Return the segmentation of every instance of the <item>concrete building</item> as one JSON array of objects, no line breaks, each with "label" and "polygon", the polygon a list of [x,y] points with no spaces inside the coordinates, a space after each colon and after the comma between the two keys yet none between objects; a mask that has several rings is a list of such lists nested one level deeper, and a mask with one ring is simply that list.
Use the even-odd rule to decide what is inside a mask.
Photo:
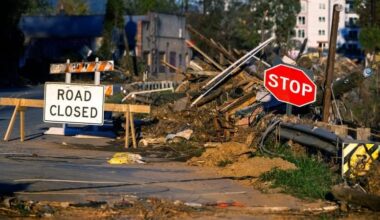
[{"label": "concrete building", "polygon": [[[161,62],[163,60],[176,67],[180,67],[182,70],[186,69],[186,65],[191,56],[191,49],[186,44],[186,40],[189,40],[189,35],[186,29],[186,20],[185,16],[175,15],[154,13],[150,13],[136,21],[137,25],[137,30],[135,51],[137,57],[141,57],[145,60],[151,70],[149,72],[154,74],[159,73],[164,73],[168,74],[175,71],[164,66]],[[127,28],[126,33],[130,32]]]},{"label": "concrete building", "polygon": [[[301,42],[306,38],[308,38],[307,48],[310,50],[320,47],[324,49],[328,49],[328,45],[332,20],[332,16],[333,6],[336,4],[340,4],[343,6],[343,10],[340,13],[340,17],[338,29],[339,33],[338,42],[338,47],[340,47],[347,43],[345,39],[346,36],[342,33],[348,32],[347,28],[351,28],[356,22],[359,16],[353,12],[353,0],[300,0],[301,6],[301,10],[297,17],[297,22],[295,30],[295,35],[294,39],[298,40]],[[356,31],[356,36],[358,33]]]}]

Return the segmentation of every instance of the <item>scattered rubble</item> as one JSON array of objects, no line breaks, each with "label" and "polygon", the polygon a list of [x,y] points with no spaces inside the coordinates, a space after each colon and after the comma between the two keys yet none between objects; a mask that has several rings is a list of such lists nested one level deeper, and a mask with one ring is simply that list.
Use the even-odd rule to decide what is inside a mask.
[{"label": "scattered rubble", "polygon": [[[338,165],[336,160],[343,142],[349,142],[352,138],[373,138],[377,136],[372,129],[359,129],[363,125],[360,121],[358,114],[354,113],[347,107],[363,102],[362,89],[357,89],[368,80],[370,76],[362,74],[362,66],[349,59],[338,55],[335,62],[332,88],[333,102],[328,124],[320,122],[322,114],[322,100],[327,58],[308,54],[301,55],[295,60],[278,52],[269,45],[269,39],[250,52],[239,51],[235,49],[227,50],[219,43],[204,36],[192,27],[188,27],[189,31],[198,39],[205,43],[209,48],[218,52],[223,58],[212,57],[191,42],[190,46],[199,52],[200,56],[190,61],[188,69],[184,70],[177,69],[163,60],[163,64],[179,73],[183,79],[171,94],[157,93],[134,99],[134,102],[150,103],[154,106],[150,121],[154,122],[146,126],[142,125],[140,145],[157,149],[168,149],[168,152],[175,152],[168,147],[169,142],[190,143],[196,148],[188,147],[198,152],[204,145],[205,151],[202,155],[191,158],[187,163],[194,166],[204,166],[216,168],[221,175],[238,177],[247,176],[256,177],[273,169],[298,169],[295,165],[285,160],[281,159],[281,155],[266,147],[266,143],[276,144],[285,144],[294,155],[305,156],[312,154],[322,156],[328,163]],[[317,100],[314,104],[301,108],[293,107],[292,114],[286,114],[286,105],[279,102],[263,88],[263,76],[264,70],[279,63],[284,62],[301,68],[309,74],[318,86]],[[186,144],[184,148],[176,149],[178,156],[186,148]],[[184,131],[188,131],[185,136],[180,133]],[[373,175],[370,179],[377,179]],[[365,134],[360,133],[365,130]],[[123,88],[132,88],[127,86]]]},{"label": "scattered rubble", "polygon": [[109,160],[108,161],[109,164],[135,164],[133,163],[144,164],[143,157],[142,159],[141,155],[137,154],[129,153],[115,153],[113,157]]}]

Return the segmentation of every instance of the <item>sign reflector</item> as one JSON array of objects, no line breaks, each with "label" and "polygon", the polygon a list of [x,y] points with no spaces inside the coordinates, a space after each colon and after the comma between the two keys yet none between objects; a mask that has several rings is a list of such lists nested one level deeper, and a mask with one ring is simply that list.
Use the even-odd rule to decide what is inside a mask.
[{"label": "sign reflector", "polygon": [[104,121],[104,87],[100,85],[87,85],[55,83],[45,83],[44,111],[43,118],[44,122],[55,123],[83,124],[94,125],[102,125]]}]

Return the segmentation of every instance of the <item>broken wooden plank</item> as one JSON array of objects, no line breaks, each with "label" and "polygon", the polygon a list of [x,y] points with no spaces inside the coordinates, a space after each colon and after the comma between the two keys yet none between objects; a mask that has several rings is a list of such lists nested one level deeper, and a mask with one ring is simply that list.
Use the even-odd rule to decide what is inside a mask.
[{"label": "broken wooden plank", "polygon": [[19,110],[20,118],[19,117],[20,123],[20,140],[22,143],[25,139],[25,113],[26,109],[25,107],[21,107]]},{"label": "broken wooden plank", "polygon": [[209,46],[217,50],[221,53],[227,58],[232,61],[236,61],[238,59],[235,57],[227,51],[224,47],[220,47],[215,41],[209,39],[194,29],[191,25],[187,25],[187,28],[189,31],[190,32],[196,36],[201,40],[207,44]]},{"label": "broken wooden plank", "polygon": [[161,60],[161,63],[173,70],[177,73],[184,75],[187,79],[188,78],[190,77],[189,74],[188,74],[180,69],[181,68],[178,68],[173,65],[172,65],[169,63],[163,60]]},{"label": "broken wooden plank", "polygon": [[17,115],[17,113],[20,107],[20,104],[16,104],[15,108],[12,115],[10,122],[4,137],[4,141],[8,141],[12,132],[14,125]]},{"label": "broken wooden plank", "polygon": [[194,44],[191,41],[187,40],[186,41],[187,44],[198,52],[205,58],[210,62],[216,67],[220,70],[222,71],[225,69],[222,66],[210,57],[204,52]]},{"label": "broken wooden plank", "polygon": [[264,48],[275,39],[275,37],[271,37],[271,38],[264,42],[239,59],[234,63],[227,68],[218,75],[216,76],[211,80],[202,88],[204,92],[191,104],[191,107],[195,106],[197,102],[198,102],[211,91],[215,88],[221,83],[229,76],[235,71],[240,68],[243,64],[250,60],[255,54]]},{"label": "broken wooden plank", "polygon": [[188,71],[188,73],[194,75],[209,76],[217,76],[215,75],[219,74],[219,72],[213,71]]},{"label": "broken wooden plank", "polygon": [[357,134],[356,132],[356,138],[357,140],[361,140],[368,141],[370,139],[371,135],[371,129],[369,128],[357,128],[356,130]]},{"label": "broken wooden plank", "polygon": [[128,108],[127,111],[125,113],[125,148],[129,148],[129,135],[130,131],[129,133],[130,125],[130,112]]},{"label": "broken wooden plank", "polygon": [[235,100],[231,103],[219,110],[219,112],[224,114],[225,113],[229,115],[231,115],[235,113],[235,112],[248,106],[252,104],[256,101],[256,93],[257,92],[253,91]]}]

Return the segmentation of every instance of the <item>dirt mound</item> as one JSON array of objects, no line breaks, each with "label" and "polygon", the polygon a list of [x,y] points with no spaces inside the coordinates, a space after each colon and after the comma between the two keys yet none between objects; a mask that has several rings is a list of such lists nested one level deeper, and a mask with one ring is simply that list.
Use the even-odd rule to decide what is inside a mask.
[{"label": "dirt mound", "polygon": [[215,167],[219,167],[218,172],[219,173],[224,176],[232,176],[239,177],[248,176],[257,177],[261,174],[269,171],[272,169],[277,168],[283,170],[296,169],[295,165],[287,161],[280,158],[257,157],[249,158],[249,156],[254,150],[250,148],[245,144],[234,142],[226,142],[228,143],[223,143],[214,148],[210,148],[205,151],[200,157],[195,157],[188,161],[188,165],[204,166]]},{"label": "dirt mound", "polygon": [[188,165],[207,166],[213,167],[218,166],[225,166],[228,164],[233,163],[239,160],[239,157],[248,157],[244,154],[248,152],[249,152],[253,149],[249,149],[249,147],[245,144],[234,142],[226,142],[228,143],[223,143],[218,146],[215,148],[210,148],[205,151],[200,157],[195,157],[188,161]]},{"label": "dirt mound", "polygon": [[235,176],[239,177],[246,176],[257,177],[264,173],[276,168],[283,170],[288,170],[297,168],[294,164],[280,158],[257,157],[252,158],[239,160],[238,162],[228,165],[223,169],[219,170],[221,174],[227,176]]}]

